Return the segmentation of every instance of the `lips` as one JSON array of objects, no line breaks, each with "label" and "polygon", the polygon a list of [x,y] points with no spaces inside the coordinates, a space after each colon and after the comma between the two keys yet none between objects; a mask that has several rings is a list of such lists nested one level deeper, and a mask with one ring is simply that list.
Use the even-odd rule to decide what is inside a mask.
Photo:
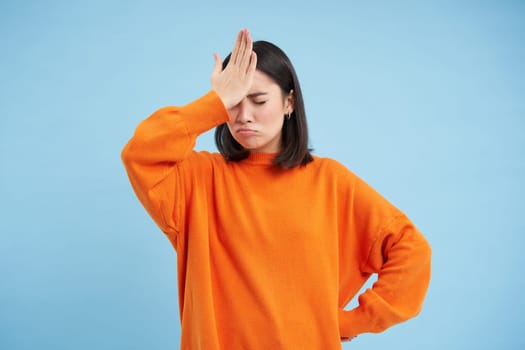
[{"label": "lips", "polygon": [[256,130],[245,128],[241,128],[236,131],[237,134],[246,135],[254,135],[258,132]]}]

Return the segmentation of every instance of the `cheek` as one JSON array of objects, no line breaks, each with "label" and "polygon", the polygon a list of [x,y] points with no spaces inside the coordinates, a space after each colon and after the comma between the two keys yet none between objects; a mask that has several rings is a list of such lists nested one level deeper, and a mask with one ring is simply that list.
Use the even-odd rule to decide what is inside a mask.
[{"label": "cheek", "polygon": [[230,121],[226,123],[229,131],[232,136],[234,136],[233,127],[234,123],[230,120]]},{"label": "cheek", "polygon": [[257,116],[257,119],[266,123],[272,123],[270,124],[278,123],[283,116],[282,111],[282,110],[279,106],[273,105],[275,106],[269,106],[260,110]]},{"label": "cheek", "polygon": [[271,120],[269,120],[269,124],[271,124],[273,129],[276,131],[278,131],[282,129],[284,122],[284,117],[279,112],[275,114],[274,114]]},{"label": "cheek", "polygon": [[237,110],[235,109],[228,109],[227,112],[229,118],[229,122],[227,123],[233,123],[235,120],[237,116]]}]

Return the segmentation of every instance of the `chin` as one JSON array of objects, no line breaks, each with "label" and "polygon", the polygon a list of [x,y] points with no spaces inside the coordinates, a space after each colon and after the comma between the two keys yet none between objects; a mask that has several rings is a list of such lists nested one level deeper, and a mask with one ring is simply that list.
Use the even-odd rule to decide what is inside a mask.
[{"label": "chin", "polygon": [[239,143],[243,148],[249,151],[255,151],[260,147],[257,145],[243,143],[245,144],[242,143]]}]

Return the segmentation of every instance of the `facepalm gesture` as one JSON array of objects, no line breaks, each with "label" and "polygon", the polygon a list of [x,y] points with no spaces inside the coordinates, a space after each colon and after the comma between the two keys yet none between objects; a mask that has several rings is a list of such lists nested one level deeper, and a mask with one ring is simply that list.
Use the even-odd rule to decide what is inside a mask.
[{"label": "facepalm gesture", "polygon": [[252,85],[256,66],[257,58],[255,52],[253,52],[253,42],[249,32],[246,28],[239,32],[231,54],[230,60],[224,70],[222,68],[222,61],[218,54],[214,53],[215,63],[211,77],[212,88],[221,99],[226,108],[229,109],[237,105],[245,97]]}]

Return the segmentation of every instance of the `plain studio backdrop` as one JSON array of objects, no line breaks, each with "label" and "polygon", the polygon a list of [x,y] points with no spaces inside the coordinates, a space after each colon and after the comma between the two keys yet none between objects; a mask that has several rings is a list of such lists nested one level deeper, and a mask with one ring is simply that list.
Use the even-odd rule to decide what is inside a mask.
[{"label": "plain studio backdrop", "polygon": [[[148,217],[131,190],[119,153],[139,122],[161,106],[185,104],[209,91],[214,51],[224,57],[230,50],[239,28],[249,27],[255,40],[270,40],[283,48],[294,62],[303,88],[313,148],[317,155],[335,158],[357,173],[409,216],[427,237],[433,248],[433,276],[423,311],[418,317],[378,335],[363,334],[343,349],[524,349],[524,275],[525,83],[525,3],[521,1],[212,1],[3,1],[0,5],[0,349],[177,349],[180,337],[176,276],[176,255],[168,241]],[[197,148],[215,150],[212,132],[200,137]]]}]

